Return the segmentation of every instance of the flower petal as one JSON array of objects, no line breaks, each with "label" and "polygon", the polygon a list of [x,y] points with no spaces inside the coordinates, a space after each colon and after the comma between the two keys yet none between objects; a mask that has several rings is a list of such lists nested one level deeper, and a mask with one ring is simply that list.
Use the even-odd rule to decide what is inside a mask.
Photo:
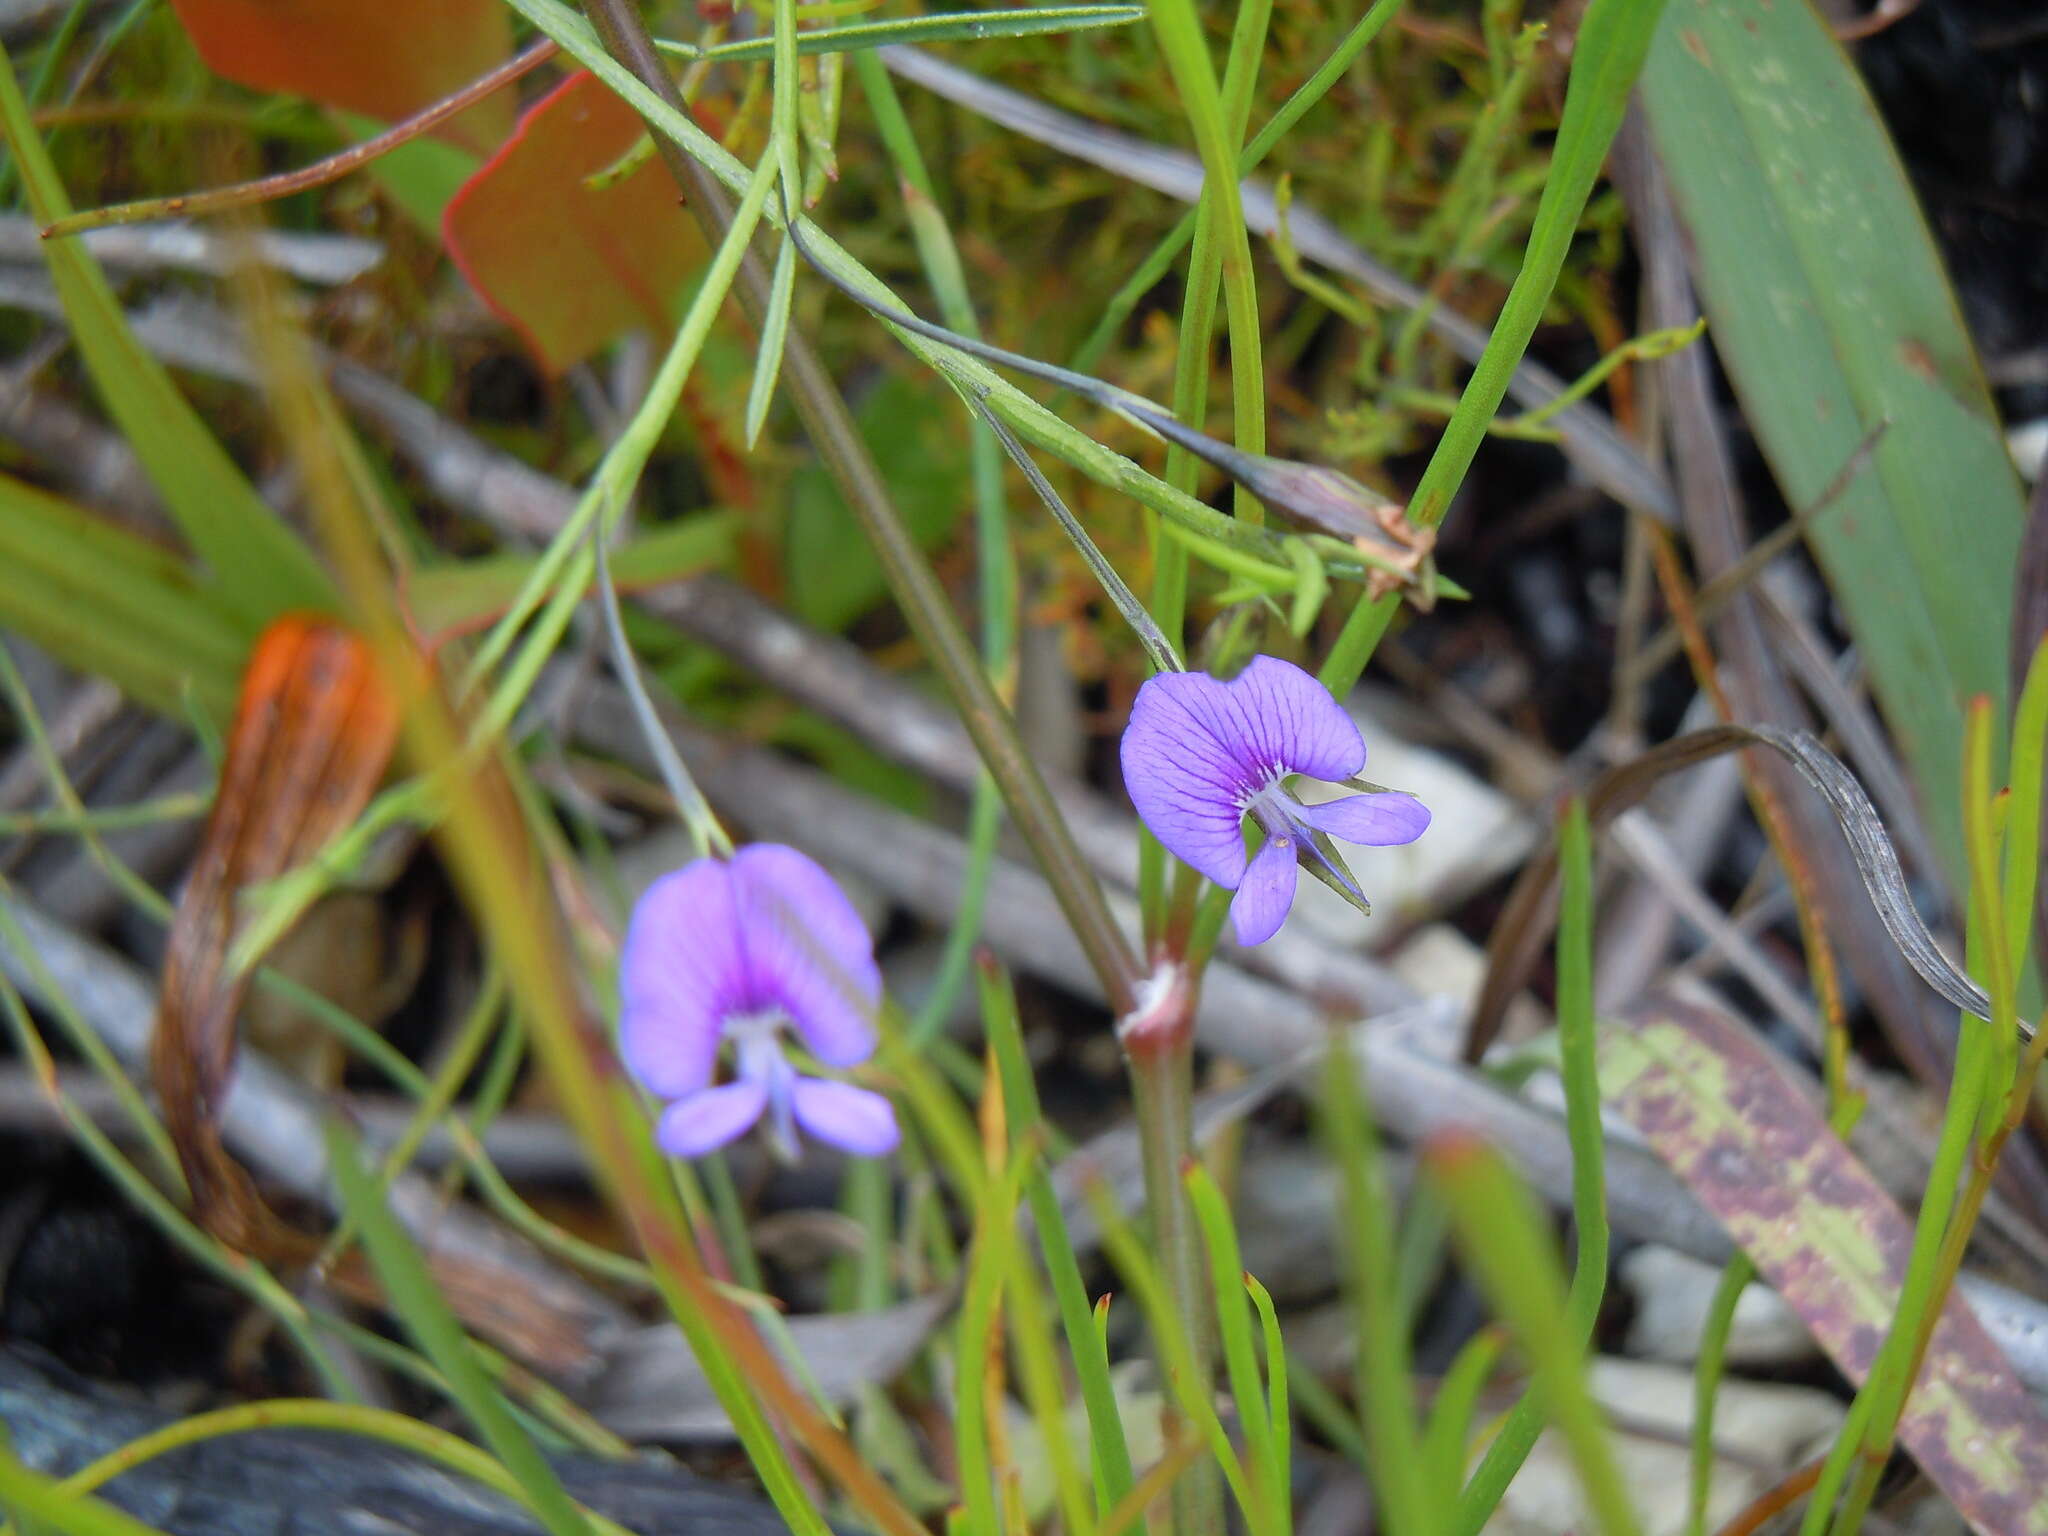
[{"label": "flower petal", "polygon": [[665,1108],[657,1125],[657,1142],[667,1153],[684,1158],[698,1157],[722,1147],[750,1128],[760,1117],[767,1102],[767,1089],[760,1081],[742,1079],[695,1093]]},{"label": "flower petal", "polygon": [[1271,656],[1258,656],[1227,684],[1207,674],[1161,674],[1142,685],[1120,748],[1126,787],[1142,820],[1172,853],[1220,884],[1235,887],[1246,869],[1239,827],[1246,800],[1283,772],[1298,772],[1325,779],[1344,779],[1363,769],[1366,748],[1355,724],[1324,686],[1299,668]]},{"label": "flower petal", "polygon": [[781,844],[754,844],[740,850],[731,862],[739,923],[743,928],[750,984],[756,1005],[778,1004],[786,1010],[809,1050],[829,1066],[846,1067],[865,1061],[875,1047],[873,1016],[882,988],[871,937],[851,903],[828,873],[803,853]]},{"label": "flower petal", "polygon": [[895,1149],[900,1137],[892,1105],[882,1095],[841,1082],[812,1078],[799,1078],[794,1086],[793,1098],[796,1120],[810,1135],[857,1155],[882,1156]]},{"label": "flower petal", "polygon": [[1250,863],[1229,909],[1238,943],[1249,947],[1271,938],[1283,924],[1294,898],[1297,878],[1296,846],[1292,837],[1270,836]]},{"label": "flower petal", "polygon": [[707,857],[656,880],[635,907],[622,950],[619,973],[621,999],[620,1050],[629,1070],[653,1095],[680,1100],[708,1086],[726,1016],[742,1003],[747,983],[745,952],[738,932],[729,868]]},{"label": "flower petal", "polygon": [[1208,695],[1224,686],[1203,674],[1159,674],[1141,686],[1119,749],[1125,786],[1141,820],[1171,853],[1218,884],[1233,888],[1244,873],[1243,803],[1256,786],[1228,744],[1214,735],[1209,722],[1215,711]]},{"label": "flower petal", "polygon": [[1364,767],[1367,751],[1356,723],[1324,685],[1303,669],[1277,658],[1255,656],[1227,687],[1242,718],[1242,738],[1258,760],[1318,779],[1336,781],[1358,774]]},{"label": "flower petal", "polygon": [[1414,842],[1430,824],[1432,814],[1417,798],[1401,792],[1360,793],[1319,804],[1301,804],[1296,814],[1304,821],[1331,836],[1352,843],[1371,846],[1390,846]]}]

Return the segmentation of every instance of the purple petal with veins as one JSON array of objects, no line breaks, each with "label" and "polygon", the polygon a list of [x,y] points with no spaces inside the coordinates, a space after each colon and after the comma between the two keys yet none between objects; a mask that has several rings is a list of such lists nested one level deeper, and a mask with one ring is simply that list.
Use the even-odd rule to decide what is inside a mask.
[{"label": "purple petal with veins", "polygon": [[[876,1045],[873,1018],[882,990],[869,935],[850,902],[829,875],[807,856],[782,845],[758,844],[740,850],[729,862],[705,857],[655,882],[635,908],[621,956],[620,1050],[632,1074],[656,1097],[672,1101],[659,1119],[658,1141],[674,1155],[694,1157],[723,1145],[765,1118],[770,1143],[784,1158],[798,1155],[797,1128],[815,1118],[821,1135],[853,1150],[894,1147],[894,1117],[885,1099],[848,1086],[799,1076],[784,1048],[791,1032],[827,1066],[849,1067],[867,1059]],[[720,1047],[727,1039],[734,1043],[733,1080],[711,1087]]]},{"label": "purple petal with veins", "polygon": [[[1334,782],[1352,778],[1365,766],[1366,748],[1356,725],[1328,690],[1304,670],[1276,658],[1259,655],[1229,682],[1201,673],[1162,674],[1149,679],[1139,691],[1119,750],[1126,787],[1142,821],[1171,853],[1218,884],[1240,892],[1231,912],[1240,943],[1260,943],[1279,929],[1293,900],[1296,860],[1313,857],[1363,903],[1350,873],[1312,840],[1313,829],[1349,841],[1380,845],[1410,842],[1426,829],[1430,814],[1414,797],[1393,793],[1364,793],[1318,806],[1304,806],[1284,786],[1293,773]],[[1252,813],[1268,840],[1250,862],[1244,850],[1243,818]]]}]

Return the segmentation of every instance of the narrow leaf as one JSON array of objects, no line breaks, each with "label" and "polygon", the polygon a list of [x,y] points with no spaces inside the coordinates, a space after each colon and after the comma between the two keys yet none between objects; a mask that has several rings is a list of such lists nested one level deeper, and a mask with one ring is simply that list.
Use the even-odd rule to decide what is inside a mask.
[{"label": "narrow leaf", "polygon": [[[321,608],[331,603],[330,583],[308,549],[272,513],[176,388],[163,366],[137,341],[104,274],[80,242],[60,239],[43,244],[44,255],[73,334],[98,393],[194,551],[221,581],[221,601],[252,634],[262,622],[291,607]],[[42,225],[73,211],[33,124],[6,52],[0,47],[0,130],[13,154],[31,211]]]},{"label": "narrow leaf", "polygon": [[246,643],[214,592],[194,577],[186,560],[52,495],[0,474],[0,627],[19,633],[72,667],[110,680],[134,701],[168,716],[181,716],[192,701],[212,719],[224,723],[230,714]]},{"label": "narrow leaf", "polygon": [[[1112,4],[1036,7],[1005,11],[962,12],[861,23],[841,28],[799,31],[796,41],[798,55],[834,54],[894,45],[972,41],[1087,30],[1128,24],[1144,18],[1143,6]],[[771,57],[774,39],[762,37],[703,47],[661,39],[656,43],[664,52],[691,59],[707,58],[724,62],[758,61]]]},{"label": "narrow leaf", "polygon": [[754,448],[775,392],[790,318],[795,268],[793,244],[785,237],[780,249],[773,277],[768,309],[762,323],[756,364],[746,409],[744,440],[749,452]]}]

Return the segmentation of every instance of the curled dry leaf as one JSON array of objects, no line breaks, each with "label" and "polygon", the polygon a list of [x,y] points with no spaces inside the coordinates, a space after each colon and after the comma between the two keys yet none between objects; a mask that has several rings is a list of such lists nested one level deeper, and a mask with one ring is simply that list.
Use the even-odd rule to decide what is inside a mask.
[{"label": "curled dry leaf", "polygon": [[335,622],[292,614],[273,623],[260,636],[245,672],[212,812],[172,922],[151,1049],[152,1074],[201,1225],[235,1247],[266,1254],[300,1254],[306,1241],[276,1219],[222,1143],[219,1115],[230,1082],[237,1043],[236,1018],[246,983],[226,965],[240,925],[236,899],[244,889],[276,877],[312,855],[359,813],[385,772],[395,744],[399,711],[364,642]]},{"label": "curled dry leaf", "polygon": [[[1781,754],[1825,800],[1849,844],[1859,874],[1883,926],[1908,963],[1939,995],[1964,1011],[1989,1019],[1990,1002],[1983,990],[1942,951],[1919,916],[1884,824],[1854,774],[1808,732],[1728,725],[1707,728],[1671,740],[1606,773],[1591,786],[1586,797],[1588,814],[1596,829],[1641,802],[1659,779],[1731,751],[1760,746]],[[1489,940],[1487,976],[1466,1033],[1465,1060],[1476,1062],[1494,1038],[1507,1005],[1524,984],[1545,941],[1555,912],[1558,867],[1555,849],[1525,867]]]}]

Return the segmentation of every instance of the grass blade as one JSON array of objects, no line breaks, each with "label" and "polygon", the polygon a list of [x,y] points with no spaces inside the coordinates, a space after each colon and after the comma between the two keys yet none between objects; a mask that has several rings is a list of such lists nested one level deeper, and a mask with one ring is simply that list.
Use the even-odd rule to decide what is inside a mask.
[{"label": "grass blade", "polygon": [[[274,515],[176,388],[164,367],[134,338],[118,301],[96,262],[78,241],[57,240],[44,244],[44,254],[77,345],[106,407],[144,467],[191,547],[221,583],[221,603],[251,630],[288,607],[330,608],[333,588],[308,548]],[[33,215],[45,225],[72,212],[67,197],[32,122],[5,49],[0,47],[0,128],[12,153]]]},{"label": "grass blade", "polygon": [[[1409,516],[1417,525],[1434,526],[1444,518],[1502,401],[1511,378],[1543,314],[1657,28],[1664,0],[1591,0],[1580,24],[1553,158],[1521,266],[1482,355],[1411,498]],[[1355,684],[1398,603],[1393,597],[1357,603],[1319,673],[1323,683],[1341,697]]]},{"label": "grass blade", "polygon": [[763,327],[745,415],[744,441],[750,452],[755,446],[775,393],[790,316],[795,269],[794,246],[785,238],[781,246],[773,275],[769,306]]},{"label": "grass blade", "polygon": [[553,1536],[590,1536],[590,1527],[530,1438],[515,1420],[430,1275],[416,1245],[388,1209],[352,1135],[337,1122],[328,1131],[330,1165],[348,1215],[355,1224],[396,1313],[450,1385],[450,1389],[499,1462],[517,1480],[537,1518]]},{"label": "grass blade", "polygon": [[1450,1204],[1461,1247],[1494,1309],[1511,1327],[1532,1368],[1534,1393],[1565,1440],[1599,1527],[1609,1536],[1634,1536],[1637,1525],[1605,1423],[1584,1379],[1585,1344],[1567,1320],[1566,1290],[1554,1250],[1532,1199],[1496,1151],[1471,1132],[1454,1132],[1436,1138],[1424,1151],[1424,1168]]},{"label": "grass blade", "polygon": [[[963,12],[862,23],[846,27],[798,32],[795,47],[799,55],[845,53],[897,44],[927,44],[1071,32],[1123,25],[1143,19],[1143,6],[1109,4],[1037,7],[1008,11]],[[691,60],[705,59],[721,62],[756,62],[773,56],[774,39],[762,37],[704,47],[658,38],[655,45],[667,54]]]}]

